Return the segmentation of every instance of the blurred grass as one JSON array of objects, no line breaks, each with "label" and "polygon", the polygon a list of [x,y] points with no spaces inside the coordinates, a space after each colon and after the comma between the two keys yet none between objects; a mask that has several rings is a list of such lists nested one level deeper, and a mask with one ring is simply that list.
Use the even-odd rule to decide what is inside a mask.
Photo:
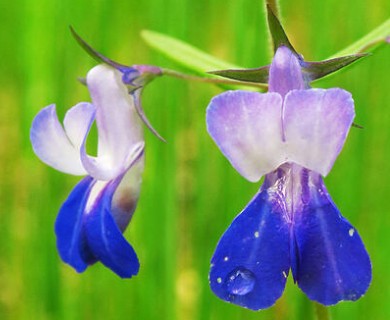
[{"label": "blurred grass", "polygon": [[[232,169],[208,136],[205,129],[204,113],[209,99],[221,90],[215,87],[197,83],[185,83],[175,79],[158,79],[145,90],[144,106],[151,121],[169,142],[165,145],[147,132],[147,159],[141,198],[136,214],[126,234],[138,253],[141,263],[140,275],[130,280],[121,280],[99,264],[80,275],[62,263],[57,256],[53,226],[58,209],[78,179],[56,172],[43,164],[32,153],[28,136],[30,124],[34,116],[42,107],[55,102],[61,118],[68,108],[80,101],[89,99],[87,90],[75,80],[84,75],[95,63],[77,45],[67,29],[71,24],[87,41],[104,54],[123,63],[147,63],[170,67],[176,66],[148,49],[140,40],[139,33],[142,29],[156,30],[177,37],[219,57],[246,67],[260,66],[271,61],[262,1],[244,0],[177,1],[171,0],[127,1],[107,0],[93,1],[17,0],[0,3],[0,19],[2,23],[0,89],[0,157],[1,167],[0,200],[0,319],[240,319],[313,319],[313,306],[290,280],[284,295],[273,308],[259,312],[252,312],[220,301],[209,290],[207,277],[210,258],[218,240],[233,218],[247,203],[260,185],[247,182]],[[330,308],[333,319],[390,319],[390,286],[386,276],[390,265],[389,251],[390,205],[389,201],[390,115],[388,98],[390,62],[390,48],[386,47],[355,67],[315,85],[323,87],[342,87],[353,93],[357,113],[356,122],[364,126],[364,130],[352,129],[345,147],[326,181],[328,188],[343,214],[357,227],[372,257],[374,276],[372,285],[365,297],[354,303],[342,303]],[[305,0],[289,1],[280,1],[285,28],[297,50],[310,60],[325,58],[353,42],[388,18],[390,3],[385,0],[372,1],[354,0],[320,2]]]}]

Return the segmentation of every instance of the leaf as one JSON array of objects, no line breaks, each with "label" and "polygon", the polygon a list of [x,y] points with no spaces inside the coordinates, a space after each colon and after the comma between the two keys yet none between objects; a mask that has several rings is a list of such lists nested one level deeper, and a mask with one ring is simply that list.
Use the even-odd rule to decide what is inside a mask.
[{"label": "leaf", "polygon": [[390,35],[390,18],[382,24],[354,43],[346,48],[338,52],[330,57],[331,58],[365,52],[372,52],[380,46],[387,43],[387,40]]},{"label": "leaf", "polygon": [[222,60],[210,55],[195,47],[175,38],[154,31],[144,30],[141,33],[142,38],[149,46],[165,55],[168,58],[193,71],[199,73],[203,73],[209,70],[228,69],[240,69],[241,67]]}]

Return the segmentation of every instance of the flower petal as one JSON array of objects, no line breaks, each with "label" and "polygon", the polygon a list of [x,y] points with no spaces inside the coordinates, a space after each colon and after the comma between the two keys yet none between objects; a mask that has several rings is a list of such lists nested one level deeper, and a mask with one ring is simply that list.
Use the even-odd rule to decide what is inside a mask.
[{"label": "flower petal", "polygon": [[113,195],[119,184],[123,176],[109,182],[100,182],[104,185],[96,185],[95,201],[90,208],[87,202],[85,217],[85,230],[89,247],[93,254],[106,266],[123,278],[130,278],[138,273],[139,267],[138,259],[134,250],[130,244],[126,241],[117,225],[111,212],[111,206]]},{"label": "flower petal", "polygon": [[[67,136],[76,150],[80,150],[83,142],[86,138],[87,134],[89,131],[95,117],[95,108],[92,104],[88,103],[80,103],[75,107],[68,110],[65,116],[64,121],[64,128]],[[78,153],[80,158],[79,151]]]},{"label": "flower petal", "polygon": [[62,206],[57,217],[55,225],[55,231],[57,238],[57,248],[62,260],[70,265],[79,272],[83,272],[89,264],[93,263],[95,260],[90,251],[86,242],[85,234],[83,228],[84,209],[91,190],[95,182],[91,177],[87,176],[79,184],[78,183]]},{"label": "flower petal", "polygon": [[304,89],[305,85],[299,60],[295,53],[285,46],[280,46],[277,50],[271,64],[269,74],[269,92],[277,92],[283,97],[290,91],[296,89]]},{"label": "flower petal", "polygon": [[231,225],[221,238],[211,261],[211,269],[209,279],[212,290],[221,299],[255,310],[267,308],[274,304],[277,299],[282,295],[285,285],[290,266],[289,227],[284,218],[283,204],[274,193],[265,190],[257,194],[241,214],[237,216]]},{"label": "flower petal", "polygon": [[134,103],[134,98],[128,94],[126,86],[122,82],[121,78],[122,74],[117,70],[107,65],[99,65],[90,70],[87,76],[87,83],[93,103],[96,108],[96,121],[99,141],[97,157],[91,157],[86,155],[85,142],[81,152],[81,156],[83,164],[89,174],[95,178],[101,180],[110,180],[116,178],[126,170],[133,159],[132,153],[138,149],[143,140],[142,124],[135,108]]},{"label": "flower petal", "polygon": [[354,104],[350,93],[341,89],[334,88],[326,90],[322,89],[299,90],[288,93],[285,99],[283,119],[285,135],[286,140],[288,144],[288,159],[306,168],[321,173],[324,177],[328,174],[344,143],[354,117]]},{"label": "flower petal", "polygon": [[319,175],[311,172],[311,177],[313,184],[309,184],[310,188],[310,199],[302,212],[294,214],[294,232],[298,249],[297,281],[299,286],[307,295],[311,299],[325,305],[332,305],[342,300],[356,300],[364,294],[368,288],[371,281],[371,267],[370,260],[362,241],[356,230],[340,213],[332,201]]},{"label": "flower petal", "polygon": [[79,136],[86,136],[89,125],[93,118],[93,106],[87,103],[79,103],[71,109],[68,113],[82,115],[77,121],[77,124],[70,129],[70,121],[68,121],[69,133],[71,133],[72,140],[70,140],[60,123],[56,114],[55,105],[51,105],[41,110],[34,119],[32,125],[30,133],[30,137],[34,151],[39,158],[45,163],[60,171],[71,174],[78,175],[82,175],[86,173],[80,160],[80,156],[78,146],[72,144],[74,134],[72,133],[77,131]]},{"label": "flower petal", "polygon": [[209,133],[223,153],[239,173],[250,181],[254,182],[259,180],[263,174],[267,173],[277,168],[280,164],[284,162],[284,149],[282,141],[281,115],[282,99],[280,95],[276,93],[268,93],[264,94],[252,92],[240,91],[228,91],[217,96],[212,99],[207,109],[207,128]]}]

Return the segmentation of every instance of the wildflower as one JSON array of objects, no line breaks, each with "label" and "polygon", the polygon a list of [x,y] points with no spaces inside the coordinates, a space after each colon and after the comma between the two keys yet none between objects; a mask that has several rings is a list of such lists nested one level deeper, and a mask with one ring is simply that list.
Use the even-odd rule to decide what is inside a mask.
[{"label": "wildflower", "polygon": [[[157,71],[146,66],[129,67],[120,69],[108,64],[101,64],[89,71],[86,81],[93,103],[82,102],[67,111],[62,128],[56,113],[55,105],[51,105],[40,111],[33,121],[31,132],[31,140],[34,151],[41,160],[57,170],[74,175],[88,175],[78,183],[60,209],[55,226],[58,251],[63,261],[69,264],[79,272],[83,272],[91,264],[100,261],[121,277],[129,278],[138,273],[139,263],[135,251],[122,235],[130,221],[138,200],[144,164],[144,142],[141,118],[137,112],[140,108],[140,93],[145,81],[140,81],[151,74],[150,70]],[[98,131],[98,148],[96,157],[88,155],[86,151],[87,136],[94,120]]]},{"label": "wildflower", "polygon": [[255,310],[271,307],[283,293],[290,268],[294,281],[309,298],[325,305],[332,305],[342,300],[356,300],[366,292],[371,280],[371,264],[361,239],[356,230],[338,211],[326,189],[322,177],[328,174],[344,143],[354,117],[354,103],[350,93],[338,88],[326,89],[310,89],[309,80],[303,72],[307,63],[287,46],[281,45],[277,49],[269,70],[269,93],[261,93],[241,91],[228,91],[213,98],[207,109],[207,120],[208,132],[235,169],[247,180],[255,182],[265,175],[264,182],[260,190],[241,213],[235,219],[220,240],[212,258],[209,279],[212,290],[221,299]]}]

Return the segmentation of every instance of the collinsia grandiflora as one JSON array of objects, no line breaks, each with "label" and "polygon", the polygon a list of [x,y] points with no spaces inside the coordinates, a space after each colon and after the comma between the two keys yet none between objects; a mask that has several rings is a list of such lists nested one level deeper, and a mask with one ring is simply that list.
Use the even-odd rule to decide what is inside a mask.
[{"label": "collinsia grandiflora", "polygon": [[[332,305],[344,300],[357,300],[365,293],[371,283],[371,263],[357,230],[339,213],[322,180],[330,171],[343,146],[354,117],[354,103],[350,93],[342,89],[311,89],[310,82],[342,68],[364,56],[358,54],[320,62],[307,62],[292,47],[279,22],[268,7],[269,24],[276,51],[271,65],[256,69],[216,71],[212,73],[260,87],[268,82],[268,93],[247,92],[242,90],[225,92],[213,98],[207,109],[207,128],[215,142],[237,171],[249,181],[256,182],[265,176],[263,185],[247,206],[235,219],[220,240],[212,258],[209,279],[212,290],[222,299],[256,311],[273,305],[283,292],[290,269],[294,280],[309,298],[325,305]],[[35,152],[42,161],[60,171],[75,175],[88,175],[78,183],[60,209],[55,226],[58,250],[62,260],[80,272],[99,260],[121,277],[129,278],[138,273],[139,263],[135,251],[122,235],[131,220],[138,200],[144,165],[144,143],[142,122],[158,137],[163,140],[146,118],[141,105],[142,88],[156,77],[164,74],[186,79],[223,83],[212,78],[190,76],[174,71],[146,65],[125,66],[111,60],[94,50],[71,29],[75,38],[84,49],[101,64],[90,70],[85,80],[93,103],[79,103],[67,112],[63,126],[59,123],[54,104],[44,108],[34,119],[31,130],[31,141]],[[86,149],[87,137],[94,120],[98,131],[97,157],[88,155]],[[208,60],[208,56],[195,51],[195,56]],[[181,52],[187,53],[190,47],[180,44]],[[229,80],[227,84],[238,84]]]},{"label": "collinsia grandiflora", "polygon": [[[326,189],[322,177],[328,174],[342,148],[354,118],[354,103],[350,93],[342,89],[310,89],[310,81],[326,74],[330,66],[335,70],[342,67],[338,62],[307,63],[294,50],[285,36],[283,41],[276,42],[276,51],[271,65],[257,70],[257,74],[268,73],[269,92],[265,93],[239,91],[229,91],[212,98],[207,110],[207,124],[208,132],[235,169],[247,180],[255,182],[265,175],[263,185],[247,206],[234,220],[220,240],[212,258],[209,279],[212,290],[221,299],[255,310],[267,308],[273,305],[283,292],[290,268],[294,281],[308,297],[324,305],[332,305],[344,300],[357,300],[365,293],[371,283],[371,263],[361,239],[356,230],[339,212]],[[218,72],[220,74],[242,79],[246,73],[235,70]],[[253,69],[249,74],[253,79]],[[312,72],[313,78],[306,76]]]},{"label": "collinsia grandiflora", "polygon": [[[91,48],[74,33],[76,38],[90,54],[104,62],[90,70],[86,78],[86,82],[92,99],[92,103],[83,102],[76,105],[66,113],[63,127],[59,121],[53,104],[40,111],[33,121],[30,135],[33,148],[37,156],[45,163],[60,171],[75,175],[88,175],[78,183],[60,209],[55,225],[58,251],[63,261],[69,264],[79,272],[83,272],[89,265],[99,261],[123,278],[129,278],[138,273],[139,263],[135,251],[122,235],[129,223],[135,210],[139,195],[144,165],[144,144],[142,120],[151,127],[144,115],[140,103],[140,98],[142,87],[160,73],[159,68],[151,66],[136,66],[128,67],[120,65],[102,56]],[[86,151],[87,134],[95,120],[98,133],[98,148],[96,157],[89,156]]]}]

